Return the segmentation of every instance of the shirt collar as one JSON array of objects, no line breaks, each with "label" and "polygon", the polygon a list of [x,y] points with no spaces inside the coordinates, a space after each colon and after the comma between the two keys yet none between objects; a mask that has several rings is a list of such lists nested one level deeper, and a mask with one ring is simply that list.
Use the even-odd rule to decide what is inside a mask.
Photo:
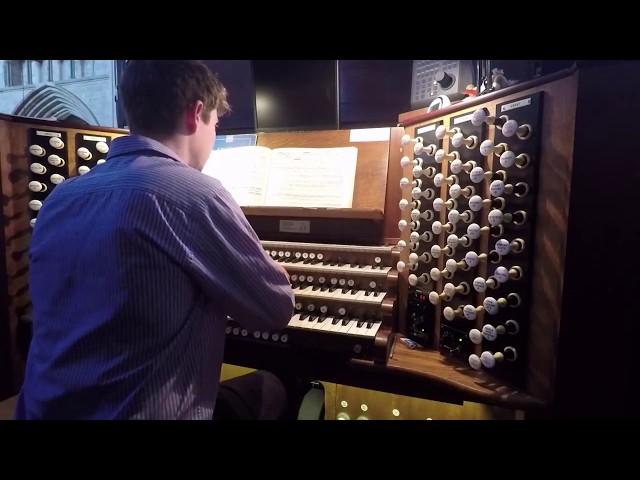
[{"label": "shirt collar", "polygon": [[180,156],[171,149],[162,143],[154,139],[141,135],[133,134],[114,139],[110,148],[108,158],[123,155],[133,154],[133,153],[146,150],[150,150],[179,162],[184,163]]}]

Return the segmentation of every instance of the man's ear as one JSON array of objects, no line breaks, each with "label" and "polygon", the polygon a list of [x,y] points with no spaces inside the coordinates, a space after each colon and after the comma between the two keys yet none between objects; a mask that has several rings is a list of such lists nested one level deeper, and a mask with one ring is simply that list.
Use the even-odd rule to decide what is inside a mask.
[{"label": "man's ear", "polygon": [[185,113],[185,126],[189,135],[195,132],[197,128],[199,122],[201,122],[204,109],[204,105],[202,101],[199,100],[189,107]]}]

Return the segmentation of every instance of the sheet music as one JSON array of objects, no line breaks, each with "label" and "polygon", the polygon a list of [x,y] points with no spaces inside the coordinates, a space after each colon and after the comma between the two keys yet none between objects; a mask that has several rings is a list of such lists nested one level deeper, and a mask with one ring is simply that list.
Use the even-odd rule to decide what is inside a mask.
[{"label": "sheet music", "polygon": [[265,202],[265,195],[269,172],[270,159],[272,154],[269,148],[257,146],[248,146],[211,151],[212,152],[201,173],[217,178],[241,206],[263,206]]},{"label": "sheet music", "polygon": [[274,206],[310,207],[325,208],[352,208],[353,193],[358,151],[356,147],[343,147],[341,148],[283,148],[273,150],[267,187],[265,205]]}]

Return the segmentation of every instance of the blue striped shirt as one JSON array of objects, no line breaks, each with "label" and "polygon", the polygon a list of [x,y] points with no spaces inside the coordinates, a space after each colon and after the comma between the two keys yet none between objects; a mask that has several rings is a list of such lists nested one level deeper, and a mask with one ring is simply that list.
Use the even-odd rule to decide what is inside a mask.
[{"label": "blue striped shirt", "polygon": [[226,316],[231,316],[249,329],[276,330],[285,327],[293,311],[293,293],[285,276],[267,255],[236,202],[218,181],[182,163],[176,154],[159,142],[134,135],[115,139],[106,161],[83,176],[68,179],[50,194],[39,213],[31,241],[29,282],[33,306],[33,336],[26,368],[25,380],[15,413],[18,419],[78,418],[83,419],[210,419],[214,409],[224,348]]}]

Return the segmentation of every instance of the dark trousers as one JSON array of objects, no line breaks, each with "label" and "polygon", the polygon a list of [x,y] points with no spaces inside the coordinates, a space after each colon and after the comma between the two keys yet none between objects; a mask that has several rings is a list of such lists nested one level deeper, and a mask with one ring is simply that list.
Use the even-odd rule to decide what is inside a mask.
[{"label": "dark trousers", "polygon": [[283,382],[275,375],[269,372],[260,370],[222,382],[220,385],[213,420],[274,420],[286,418],[289,405],[287,390]]}]

